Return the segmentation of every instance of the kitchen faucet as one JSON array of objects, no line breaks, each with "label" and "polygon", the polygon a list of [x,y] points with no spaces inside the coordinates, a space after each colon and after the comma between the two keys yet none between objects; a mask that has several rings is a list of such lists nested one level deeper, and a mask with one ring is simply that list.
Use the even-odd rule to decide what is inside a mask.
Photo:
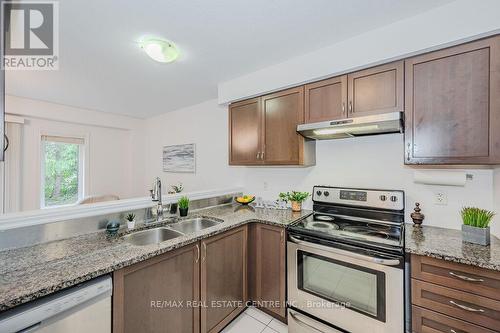
[{"label": "kitchen faucet", "polygon": [[157,202],[156,211],[156,217],[157,221],[159,221],[163,219],[163,209],[162,198],[161,183],[161,179],[158,177],[156,177],[154,182],[153,184],[153,188],[151,191],[152,200],[153,202]]}]

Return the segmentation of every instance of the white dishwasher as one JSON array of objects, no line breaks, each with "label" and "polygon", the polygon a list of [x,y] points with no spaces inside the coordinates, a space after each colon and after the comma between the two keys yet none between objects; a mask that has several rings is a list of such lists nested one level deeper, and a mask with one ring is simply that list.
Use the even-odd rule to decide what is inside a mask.
[{"label": "white dishwasher", "polygon": [[82,333],[111,333],[111,310],[112,280],[108,275],[81,284],[17,307],[0,314],[0,332],[5,333]]}]

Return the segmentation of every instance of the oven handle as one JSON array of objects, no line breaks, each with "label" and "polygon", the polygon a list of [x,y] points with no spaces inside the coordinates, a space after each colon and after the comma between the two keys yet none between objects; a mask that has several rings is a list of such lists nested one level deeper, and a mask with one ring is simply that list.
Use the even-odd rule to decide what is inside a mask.
[{"label": "oven handle", "polygon": [[348,251],[337,249],[332,247],[328,247],[321,245],[303,241],[296,238],[290,235],[289,237],[292,241],[292,242],[297,244],[307,246],[316,249],[350,257],[353,258],[387,266],[396,266],[400,265],[400,259],[387,259],[376,257],[368,256]]},{"label": "oven handle", "polygon": [[291,311],[289,311],[289,314],[294,321],[300,326],[307,329],[311,329],[315,332],[324,333],[326,333],[306,323],[298,318],[297,318],[296,314]]}]

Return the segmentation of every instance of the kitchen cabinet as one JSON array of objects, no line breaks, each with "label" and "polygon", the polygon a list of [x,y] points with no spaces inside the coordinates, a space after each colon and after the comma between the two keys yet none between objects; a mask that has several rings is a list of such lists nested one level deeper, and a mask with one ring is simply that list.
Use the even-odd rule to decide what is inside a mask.
[{"label": "kitchen cabinet", "polygon": [[198,307],[187,304],[200,299],[200,283],[199,244],[184,247],[119,270],[113,273],[113,333],[160,332],[172,332],[179,333],[199,332],[200,320]]},{"label": "kitchen cabinet", "polygon": [[204,305],[201,309],[201,333],[218,332],[245,309],[247,298],[247,226],[243,226],[209,238],[201,242],[201,270],[200,274],[201,278],[201,300]]},{"label": "kitchen cabinet", "polygon": [[405,129],[405,164],[500,164],[500,93],[500,36],[489,38],[407,59],[405,63]]},{"label": "kitchen cabinet", "polygon": [[476,332],[480,333],[493,332],[500,327],[500,273],[495,271],[418,255],[411,255],[411,288],[412,310],[412,325],[414,333],[437,332]]},{"label": "kitchen cabinet", "polygon": [[304,122],[304,87],[298,87],[263,96],[258,98],[231,104],[229,108],[229,165],[286,165],[307,166],[315,164],[315,141],[306,139],[296,132],[297,125]]},{"label": "kitchen cabinet", "polygon": [[355,117],[394,112],[403,112],[404,108],[404,70],[403,72],[404,64],[403,60],[371,68],[348,74],[348,117]]},{"label": "kitchen cabinet", "polygon": [[312,123],[344,118],[347,118],[347,75],[342,76],[316,82],[305,85],[305,123]]},{"label": "kitchen cabinet", "polygon": [[286,309],[285,305],[286,291],[286,241],[284,228],[257,223],[255,223],[249,226],[249,292],[251,300],[261,309],[279,319],[286,322]]},{"label": "kitchen cabinet", "polygon": [[262,123],[261,119],[262,115],[260,97],[248,100],[231,104],[229,108],[229,165],[247,165],[262,164],[260,157],[262,144],[261,139],[261,127]]},{"label": "kitchen cabinet", "polygon": [[393,112],[404,112],[404,61],[399,61],[359,71],[345,75],[305,85],[305,123],[310,123],[333,120],[386,113]]}]

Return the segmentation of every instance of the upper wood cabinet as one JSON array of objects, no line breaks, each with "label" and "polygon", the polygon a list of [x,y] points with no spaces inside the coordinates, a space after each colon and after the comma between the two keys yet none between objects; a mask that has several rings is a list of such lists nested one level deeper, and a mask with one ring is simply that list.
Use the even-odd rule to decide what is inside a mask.
[{"label": "upper wood cabinet", "polygon": [[347,118],[347,75],[337,77],[309,84],[305,85],[305,123],[310,123],[326,121],[343,118]]},{"label": "upper wood cabinet", "polygon": [[297,125],[304,122],[304,87],[299,87],[232,104],[229,108],[229,165],[289,165],[306,166],[315,164],[315,141],[307,140],[296,132]]},{"label": "upper wood cabinet", "polygon": [[230,164],[236,165],[239,164],[245,165],[260,164],[263,162],[260,158],[262,144],[261,139],[262,114],[260,97],[236,103],[230,105],[229,110],[229,154]]},{"label": "upper wood cabinet", "polygon": [[404,61],[398,61],[337,77],[305,85],[305,123],[310,123],[354,117],[393,112],[404,112]]},{"label": "upper wood cabinet", "polygon": [[251,300],[263,310],[286,322],[286,309],[285,305],[286,297],[286,241],[284,228],[257,223],[253,223],[249,228],[249,292]]},{"label": "upper wood cabinet", "polygon": [[402,112],[404,109],[404,70],[403,72],[404,64],[403,60],[387,64],[352,73],[348,75],[348,111],[350,117],[354,117],[393,112]]},{"label": "upper wood cabinet", "polygon": [[[140,332],[157,333],[173,332],[178,333],[182,332],[191,333],[199,332],[200,323],[199,308],[194,306],[186,306],[186,302],[199,301],[199,266],[199,245],[190,245],[185,247],[122,269],[114,272],[113,279],[113,333],[133,333]],[[170,307],[161,302],[165,301],[177,302],[177,307],[173,302]]]},{"label": "upper wood cabinet", "polygon": [[406,128],[405,135],[405,164],[500,164],[500,80],[500,37],[494,37],[422,55],[406,60],[405,91]]},{"label": "upper wood cabinet", "polygon": [[205,306],[201,307],[201,333],[218,332],[240,313],[244,309],[247,296],[247,226],[244,226],[207,239],[201,242],[201,301]]}]

